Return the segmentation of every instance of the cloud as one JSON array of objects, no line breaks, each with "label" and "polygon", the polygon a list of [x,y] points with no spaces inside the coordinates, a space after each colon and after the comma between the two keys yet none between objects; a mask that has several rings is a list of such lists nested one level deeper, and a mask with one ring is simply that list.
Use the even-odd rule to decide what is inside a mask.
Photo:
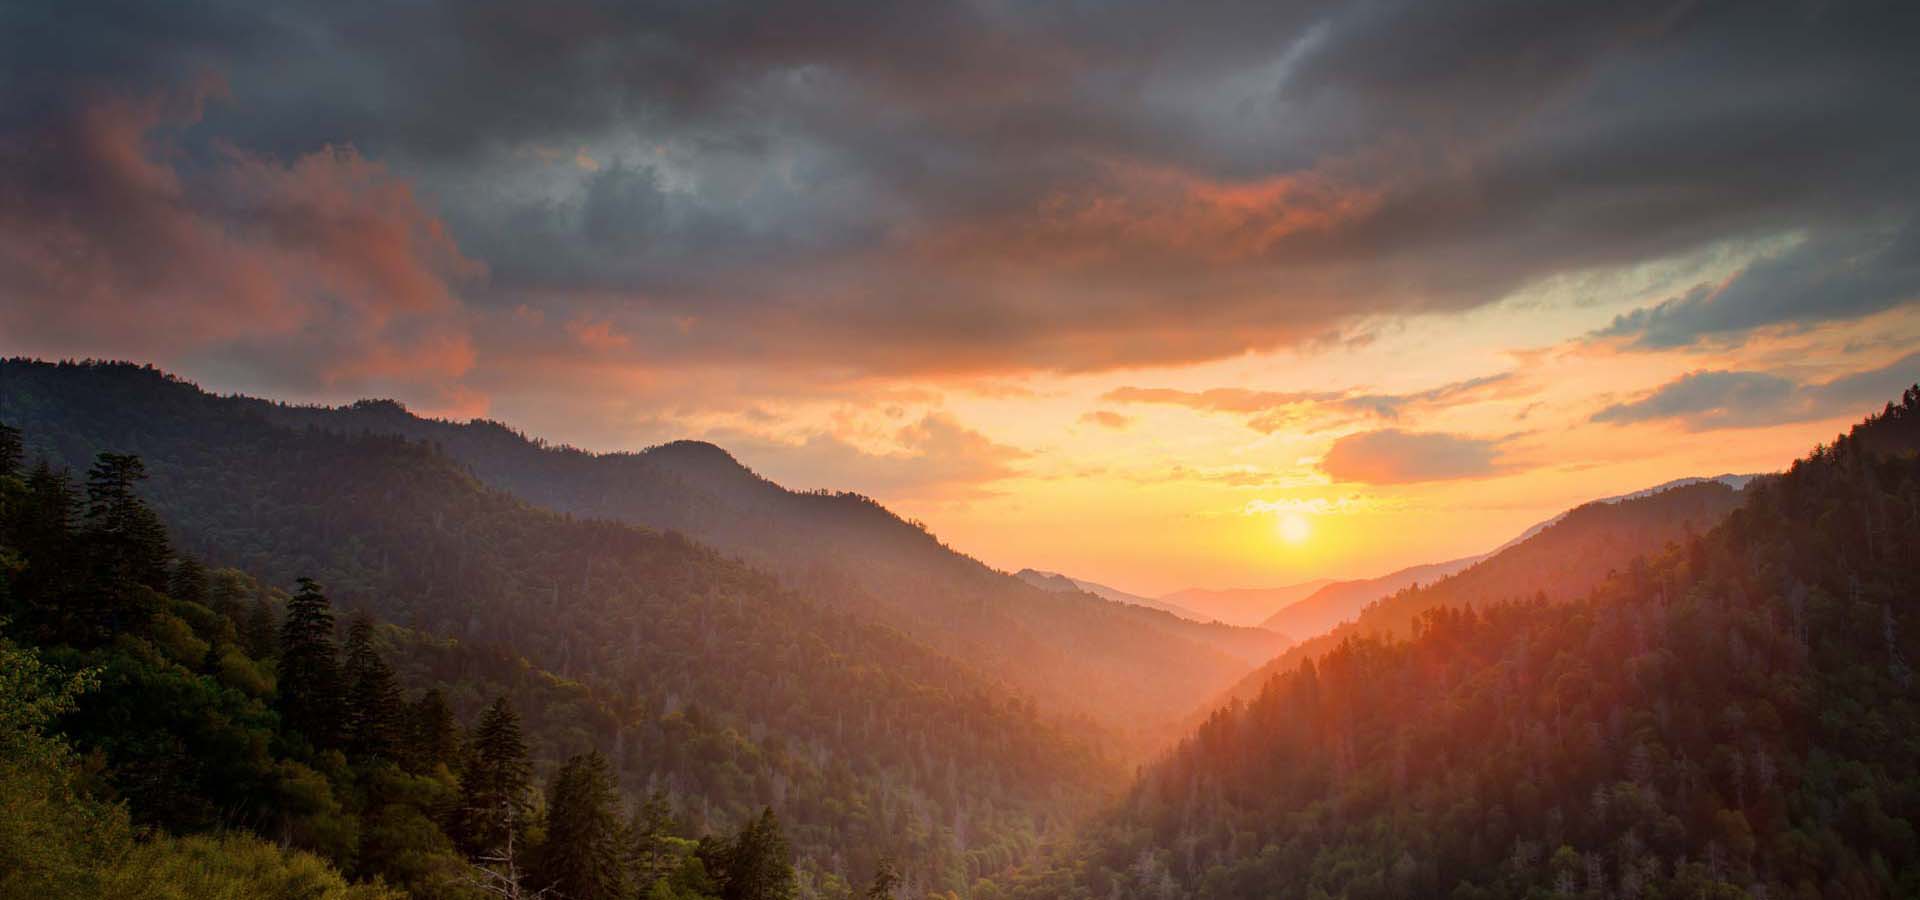
[{"label": "cloud", "polygon": [[[1685,4],[1648,0],[1547,9],[1519,0],[1357,3],[1120,5],[1093,16],[1044,5],[599,2],[568,0],[531,7],[433,0],[382,10],[375,30],[359,4],[197,4],[180,8],[108,2],[10,5],[0,12],[0,136],[10,148],[0,190],[26,219],[75,208],[89,217],[10,257],[0,288],[7,298],[140,286],[139,250],[124,235],[156,227],[151,255],[218,264],[148,295],[184,321],[224,322],[242,295],[247,334],[297,319],[302,340],[229,359],[282,377],[283,351],[318,344],[316,302],[367,322],[348,302],[260,298],[289,268],[330,295],[393,282],[445,286],[471,312],[528,306],[559,322],[588,316],[632,338],[619,354],[671,366],[775,365],[887,376],[1095,370],[1197,361],[1314,341],[1361,318],[1470,310],[1553,275],[1662,260],[1713,245],[1804,234],[1809,247],[1849,248],[1854,264],[1794,262],[1791,296],[1760,298],[1762,270],[1732,293],[1715,290],[1621,325],[1618,337],[1657,346],[1764,324],[1853,317],[1912,297],[1911,236],[1878,250],[1860,224],[1899,221],[1915,207],[1920,121],[1904,113],[1920,61],[1910,49],[1914,12],[1899,4]],[[320,246],[296,266],[301,228],[276,229],[264,264],[250,223],[247,201],[213,189],[240,159],[260,162],[275,183],[308,159],[327,184],[402,185],[441,237],[354,249]],[[173,118],[101,159],[68,113],[96,98],[184,88],[210,69],[224,75],[232,96],[197,118]],[[437,350],[388,354],[377,369],[422,360],[413,377],[459,380],[458,326],[407,307],[412,325],[386,318],[307,356],[350,355],[365,339]],[[112,265],[42,270],[69,238]],[[492,274],[466,285],[450,252]],[[164,227],[177,213],[197,221],[198,240]],[[403,202],[390,194],[374,206],[395,222]],[[352,164],[315,155],[351,144]],[[390,253],[384,276],[367,254]],[[117,227],[102,210],[131,210]]]},{"label": "cloud", "polygon": [[1285,392],[1227,388],[1193,391],[1165,388],[1122,387],[1109,391],[1101,398],[1107,402],[1175,405],[1202,411],[1245,415],[1248,427],[1266,435],[1282,429],[1320,427],[1365,418],[1394,422],[1407,412],[1424,411],[1522,395],[1532,390],[1510,371],[1445,384],[1431,389],[1403,394],[1382,394],[1359,390],[1304,392]]},{"label": "cloud", "polygon": [[1920,354],[1912,354],[1885,366],[1856,372],[1823,383],[1803,384],[1782,376],[1759,372],[1705,370],[1688,373],[1657,388],[1638,399],[1609,406],[1592,415],[1592,422],[1626,424],[1654,421],[1676,421],[1692,431],[1757,427],[1838,417],[1858,417],[1899,396],[1904,388],[1920,380]]},{"label": "cloud", "polygon": [[1452,434],[1404,432],[1396,428],[1349,434],[1336,440],[1318,466],[1334,481],[1376,484],[1401,484],[1488,476],[1501,471],[1499,457],[1502,441],[1467,437]]},{"label": "cloud", "polygon": [[0,136],[0,167],[10,182],[0,195],[0,326],[14,345],[42,352],[200,359],[281,386],[423,384],[450,404],[474,408],[457,383],[477,358],[456,292],[485,273],[483,266],[465,257],[406,182],[349,147],[324,147],[286,162],[218,144],[203,158],[190,158],[170,136],[195,125],[219,85],[205,82],[189,95],[138,98],[101,94],[27,131]]},{"label": "cloud", "polygon": [[790,488],[851,490],[892,499],[963,499],[987,494],[986,485],[1020,475],[1020,464],[1032,455],[1025,450],[998,443],[944,414],[934,413],[893,433],[890,449],[869,449],[827,432],[811,433],[796,443],[734,431],[709,434],[757,470]]},{"label": "cloud", "polygon": [[1129,427],[1133,420],[1129,417],[1109,410],[1093,410],[1082,415],[1079,421],[1111,429],[1120,430]]},{"label": "cloud", "polygon": [[1686,346],[1712,339],[1735,343],[1753,330],[1773,326],[1799,327],[1868,315],[1920,300],[1920,224],[1910,220],[1899,228],[1811,239],[1754,262],[1720,285],[1701,285],[1680,296],[1621,315],[1595,336],[1617,339],[1636,349],[1662,349]]}]

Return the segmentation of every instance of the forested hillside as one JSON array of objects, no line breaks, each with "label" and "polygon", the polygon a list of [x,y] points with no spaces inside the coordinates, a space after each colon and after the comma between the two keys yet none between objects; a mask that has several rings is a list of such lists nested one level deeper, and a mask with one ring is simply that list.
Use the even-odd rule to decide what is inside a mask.
[{"label": "forested hillside", "polygon": [[1572,510],[1538,532],[1454,574],[1426,584],[1414,584],[1366,605],[1359,615],[1318,637],[1303,641],[1240,680],[1220,701],[1253,699],[1275,674],[1293,670],[1302,662],[1325,654],[1352,637],[1405,637],[1428,609],[1531,599],[1555,602],[1580,597],[1640,556],[1659,553],[1671,543],[1685,541],[1712,528],[1743,501],[1741,492],[1712,481],[1689,484],[1630,499],[1592,502]]},{"label": "forested hillside", "polygon": [[[1278,654],[1287,641],[1264,631],[1192,622],[1165,612],[1101,600],[1087,594],[1045,592],[948,548],[920,526],[904,521],[871,499],[850,493],[798,493],[766,481],[711,444],[681,441],[639,452],[598,455],[540,443],[492,422],[451,423],[418,418],[392,402],[370,401],[339,409],[291,406],[246,398],[217,398],[149,369],[119,364],[57,366],[18,360],[0,363],[7,401],[53,412],[89,405],[133,418],[117,423],[103,414],[94,423],[159,438],[208,438],[268,421],[298,430],[400,436],[432,443],[486,484],[543,508],[676,531],[777,575],[783,583],[821,606],[888,623],[1032,698],[1048,712],[1092,716],[1109,731],[1121,735],[1170,722],[1229,685],[1245,671],[1245,661]],[[165,504],[168,485],[158,485],[156,496]]]},{"label": "forested hillside", "polygon": [[1467,568],[1485,557],[1469,557],[1452,561],[1409,567],[1377,578],[1337,581],[1324,585],[1306,597],[1283,608],[1261,623],[1262,627],[1306,639],[1319,635],[1354,617],[1374,601],[1419,584],[1429,584]]},{"label": "forested hillside", "polygon": [[[633,799],[660,790],[693,832],[732,833],[769,806],[782,817],[803,875],[825,892],[865,877],[885,854],[901,859],[909,885],[964,893],[1020,857],[1040,836],[1099,802],[1115,771],[1088,740],[999,691],[973,669],[850,612],[824,607],[679,535],[547,512],[483,485],[442,452],[398,437],[291,429],[133,367],[9,365],[0,379],[0,420],[21,426],[27,452],[84,470],[102,452],[137,454],[150,476],[140,487],[180,548],[217,566],[235,566],[274,586],[314,577],[336,605],[408,626],[385,640],[410,648],[395,666],[404,675],[439,684],[452,705],[470,711],[489,694],[527,689],[475,680],[475,669],[512,668],[520,657],[578,687],[573,702],[545,696],[537,704],[556,730],[533,741],[555,756],[597,750]],[[234,824],[227,805],[213,801],[211,817],[181,827]],[[127,378],[159,386],[136,396],[112,386]]]},{"label": "forested hillside", "polygon": [[1302,897],[1871,898],[1920,896],[1920,692],[1911,663],[1920,652],[1920,457],[1920,387],[1886,410],[1775,478],[1760,480],[1720,526],[1629,564],[1574,600],[1455,594],[1421,612],[1407,636],[1358,635],[1265,681],[1254,700],[1223,709],[1139,782],[1125,803],[1078,847],[1031,874],[1019,894],[1031,897]]}]

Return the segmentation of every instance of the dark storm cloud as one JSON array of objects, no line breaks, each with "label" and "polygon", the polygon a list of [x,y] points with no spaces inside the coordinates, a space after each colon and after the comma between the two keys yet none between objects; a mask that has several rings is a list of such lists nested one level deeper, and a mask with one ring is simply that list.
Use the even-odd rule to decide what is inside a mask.
[{"label": "dark storm cloud", "polygon": [[1821,383],[1804,383],[1776,374],[1740,371],[1697,371],[1677,378],[1634,400],[1606,407],[1592,417],[1593,422],[1623,424],[1662,420],[1678,422],[1691,431],[1756,427],[1830,418],[1858,418],[1899,397],[1904,389],[1920,380],[1920,354],[1912,354],[1885,366],[1859,371]]},{"label": "dark storm cloud", "polygon": [[1752,263],[1724,284],[1697,287],[1684,295],[1620,316],[1598,336],[1628,338],[1634,346],[1656,348],[1688,345],[1706,339],[1736,337],[1757,328],[1769,326],[1801,326],[1874,313],[1920,299],[1920,229],[1911,220],[1895,234],[1873,232],[1809,241]]},{"label": "dark storm cloud", "polygon": [[[1912,301],[1917,281],[1911,216],[1920,133],[1916,8],[1908,4],[1410,2],[1324,3],[563,3],[13,4],[0,14],[0,134],[14,163],[0,177],[11,256],[36,261],[25,225],[79,197],[97,201],[116,170],[65,145],[86,111],[179,98],[212,76],[228,87],[198,114],[156,120],[124,148],[199,199],[241,159],[288,168],[329,146],[348,147],[412,190],[446,239],[486,275],[447,280],[464,311],[535,309],[556,322],[588,318],[632,336],[632,353],[663,361],[779,360],[884,372],[1090,368],[1210,358],[1312,338],[1360,316],[1473,308],[1551,274],[1676,256],[1724,242],[1803,235],[1801,244],[1736,280],[1625,317],[1608,332],[1639,347],[1674,346],[1760,327],[1853,317]],[[42,269],[38,281],[0,283],[12,304],[72,305],[71,283]],[[138,257],[137,237],[76,222],[96,259]],[[208,234],[246,232],[245,206],[194,201]],[[373,260],[352,256],[309,259],[346,291]]]}]

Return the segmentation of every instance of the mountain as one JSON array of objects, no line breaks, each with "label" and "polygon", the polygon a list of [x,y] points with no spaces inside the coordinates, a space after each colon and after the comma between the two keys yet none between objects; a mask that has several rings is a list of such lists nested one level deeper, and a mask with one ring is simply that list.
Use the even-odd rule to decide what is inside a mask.
[{"label": "mountain", "polygon": [[[193,427],[218,432],[241,423],[270,425],[300,433],[396,437],[430,444],[481,484],[566,515],[623,521],[685,536],[768,573],[815,604],[887,625],[1032,699],[1047,713],[1088,717],[1122,739],[1179,717],[1244,674],[1246,646],[1269,638],[1200,625],[1173,615],[1078,594],[1045,592],[954,551],[916,523],[906,522],[869,498],[847,493],[795,493],[760,477],[712,444],[682,440],[634,453],[597,454],[544,444],[493,422],[452,423],[419,418],[391,401],[367,401],[340,408],[292,406],[246,397],[212,397],[192,386],[134,366],[55,366],[18,360],[4,363],[5,390],[30,409],[103,406],[101,425],[113,425],[113,408],[134,407],[152,416],[181,415],[198,421]],[[114,446],[91,436],[86,448]]]},{"label": "mountain", "polygon": [[[1249,665],[1256,665],[1271,659],[1293,643],[1291,637],[1269,629],[1232,626],[1214,621],[1195,621],[1190,612],[1181,617],[1194,624],[1181,626],[1183,630],[1204,635],[1209,644]],[[1055,593],[1086,593],[1114,602],[1155,610],[1163,614],[1180,615],[1183,611],[1167,608],[1162,604],[1099,585],[1032,569],[1023,569],[1015,576],[1036,587]]]},{"label": "mountain", "polygon": [[1354,616],[1369,603],[1419,583],[1430,582],[1462,570],[1486,557],[1477,555],[1447,562],[1412,566],[1377,578],[1337,581],[1326,584],[1303,599],[1288,605],[1261,623],[1263,628],[1304,638],[1309,638],[1323,633]]},{"label": "mountain", "polygon": [[[1431,582],[1455,573],[1531,538],[1564,518],[1567,512],[1527,528],[1523,533],[1488,553],[1444,562],[1410,567],[1377,578],[1333,582],[1281,610],[1261,623],[1262,627],[1305,639],[1321,634],[1352,618],[1372,602],[1418,584]],[[1694,477],[1676,479],[1651,488],[1590,501],[1594,503],[1615,503],[1649,496],[1676,488],[1711,482],[1722,484],[1737,491],[1759,476],[1723,474],[1712,478]]]},{"label": "mountain", "polygon": [[1559,558],[1573,581],[1533,599],[1512,599],[1513,582],[1480,581],[1487,593],[1459,591],[1424,609],[1406,632],[1355,634],[1330,651],[1271,674],[1250,699],[1221,709],[1140,779],[1123,804],[1015,886],[1014,898],[1174,897],[1241,898],[1304,897],[1920,897],[1920,687],[1911,662],[1920,657],[1920,516],[1920,386],[1895,407],[1737,495],[1724,484],[1692,484],[1614,505],[1582,508],[1508,553],[1596,519],[1633,516],[1635,504],[1712,506],[1729,496],[1745,501],[1711,528],[1657,545],[1570,597],[1587,568],[1577,541]]},{"label": "mountain", "polygon": [[1061,574],[1027,568],[1015,573],[1016,577],[1036,587],[1053,592],[1085,592],[1110,601],[1161,610],[1192,621],[1204,623],[1213,620],[1180,606],[1161,600],[1125,592],[1099,583],[1073,578]]},{"label": "mountain", "polygon": [[[855,611],[829,605],[674,532],[553,512],[485,484],[443,450],[398,436],[291,427],[262,414],[258,401],[215,397],[155,371],[127,365],[0,362],[0,420],[23,431],[27,452],[82,471],[102,452],[138,454],[150,476],[140,487],[180,550],[280,586],[311,576],[338,604],[462,646],[495,647],[591,692],[613,714],[611,720],[563,735],[570,750],[599,749],[622,785],[671,791],[688,819],[729,830],[769,806],[786,818],[803,868],[819,877],[863,878],[885,853],[903,859],[915,884],[957,890],[1017,859],[1041,837],[1098,804],[1121,771],[1083,722],[1065,720],[1005,691],[1000,680]],[[143,757],[220,772],[156,726],[141,736]],[[210,728],[232,717],[213,707],[192,720]],[[186,701],[174,698],[122,715],[158,714]]]},{"label": "mountain", "polygon": [[1639,556],[1659,553],[1671,543],[1684,541],[1715,526],[1742,502],[1742,492],[1717,481],[1700,481],[1629,499],[1596,501],[1575,508],[1529,537],[1477,561],[1455,574],[1377,598],[1353,617],[1325,633],[1299,643],[1242,679],[1222,699],[1251,700],[1275,673],[1293,670],[1303,661],[1325,654],[1352,637],[1404,637],[1427,610],[1451,606],[1531,599],[1562,601],[1580,597]]},{"label": "mountain", "polygon": [[598,454],[545,444],[490,421],[454,423],[421,418],[390,401],[365,401],[341,408],[293,406],[235,397],[233,402],[287,427],[402,436],[432,443],[467,466],[480,481],[559,512],[624,521],[679,532],[776,575],[784,584],[830,606],[881,621],[996,678],[1055,712],[1088,716],[1124,739],[1179,716],[1244,673],[1245,648],[1268,638],[1199,625],[1164,612],[1073,594],[1043,591],[949,548],[919,523],[905,521],[870,498],[850,493],[791,491],[750,471],[722,448],[700,441],[676,441],[633,453]]},{"label": "mountain", "polygon": [[1332,583],[1332,579],[1323,578],[1286,586],[1271,588],[1210,589],[1189,588],[1160,597],[1162,602],[1190,609],[1202,616],[1235,625],[1256,626],[1279,610],[1306,597]]}]

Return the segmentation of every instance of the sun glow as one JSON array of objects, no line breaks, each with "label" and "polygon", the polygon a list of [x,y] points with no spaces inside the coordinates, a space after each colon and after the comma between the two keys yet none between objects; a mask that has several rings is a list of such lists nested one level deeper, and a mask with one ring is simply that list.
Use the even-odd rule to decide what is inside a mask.
[{"label": "sun glow", "polygon": [[1289,512],[1281,515],[1277,526],[1280,537],[1288,544],[1299,544],[1305,542],[1311,535],[1311,524],[1305,515],[1297,512]]}]

